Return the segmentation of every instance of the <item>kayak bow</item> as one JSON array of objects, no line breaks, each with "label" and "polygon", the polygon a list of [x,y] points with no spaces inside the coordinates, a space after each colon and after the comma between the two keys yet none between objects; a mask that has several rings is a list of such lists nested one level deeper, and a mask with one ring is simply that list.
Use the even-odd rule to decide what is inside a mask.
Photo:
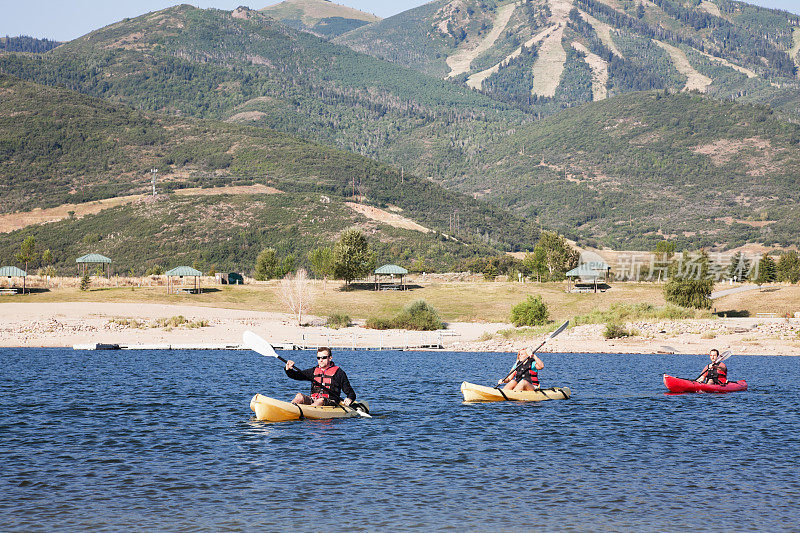
[{"label": "kayak bow", "polygon": [[540,401],[554,399],[568,399],[571,394],[571,390],[566,387],[561,388],[557,387],[528,391],[518,391],[500,390],[490,387],[475,384],[467,382],[462,382],[461,389],[465,402],[481,402],[504,401],[508,400],[513,401]]}]

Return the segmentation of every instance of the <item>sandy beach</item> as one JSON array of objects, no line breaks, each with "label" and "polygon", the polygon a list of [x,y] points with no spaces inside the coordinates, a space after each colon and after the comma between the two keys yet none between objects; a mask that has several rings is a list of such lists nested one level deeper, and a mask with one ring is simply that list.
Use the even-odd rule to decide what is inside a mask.
[{"label": "sandy beach", "polygon": [[[506,337],[497,333],[512,328],[510,324],[496,323],[453,322],[442,332],[383,331],[367,329],[358,325],[336,330],[323,326],[324,319],[311,316],[307,320],[310,325],[298,326],[288,314],[199,306],[138,303],[86,302],[58,302],[54,303],[0,303],[0,347],[70,347],[77,344],[102,343],[131,345],[180,344],[205,345],[240,344],[243,331],[252,330],[273,343],[309,346],[330,345],[343,348],[410,348],[437,343],[452,351],[513,352],[522,347],[538,344],[540,337]],[[589,324],[570,328],[546,345],[544,352],[607,353],[705,353],[711,348],[730,349],[739,354],[762,355],[800,355],[800,319],[772,318],[728,318],[724,319],[654,321],[633,322],[626,326],[637,334],[629,338],[607,340],[603,338],[604,324]],[[170,325],[163,322],[179,315],[187,321],[181,325]]]}]

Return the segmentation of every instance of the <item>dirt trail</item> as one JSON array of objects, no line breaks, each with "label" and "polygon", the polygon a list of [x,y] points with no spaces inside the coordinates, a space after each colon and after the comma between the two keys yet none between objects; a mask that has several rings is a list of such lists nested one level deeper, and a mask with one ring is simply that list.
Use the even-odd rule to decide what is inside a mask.
[{"label": "dirt trail", "polygon": [[350,202],[346,202],[347,206],[356,212],[361,214],[373,220],[398,228],[418,231],[424,233],[429,233],[431,230],[407,218],[395,213],[391,213],[372,206]]},{"label": "dirt trail", "polygon": [[[0,214],[0,233],[8,233],[32,225],[54,222],[70,218],[70,211],[75,218],[81,218],[87,215],[98,213],[102,210],[139,201],[151,195],[141,194],[124,196],[77,204],[65,204],[51,208],[39,208],[29,211],[4,214]],[[221,194],[273,194],[282,192],[274,188],[259,184],[248,186],[234,186],[218,188],[188,188],[174,191],[175,195],[188,196],[201,196]]]},{"label": "dirt trail", "polygon": [[479,44],[474,49],[468,50],[461,50],[452,56],[448,57],[446,61],[451,70],[447,77],[454,77],[464,73],[469,72],[472,61],[481,54],[491,48],[505,29],[515,9],[516,5],[512,3],[498,8],[493,24],[493,28]]},{"label": "dirt trail", "polygon": [[674,65],[679,72],[687,77],[687,82],[682,91],[697,90],[701,92],[706,92],[707,88],[713,81],[713,80],[697,71],[690,63],[683,51],[673,46],[655,39],[652,41],[667,52],[670,56]]},{"label": "dirt trail", "polygon": [[519,56],[522,52],[523,48],[528,48],[540,42],[558,28],[555,24],[546,28],[534,36],[499,63],[485,70],[470,76],[466,84],[474,89],[481,89],[485,79],[498,72],[501,68],[506,66],[512,60]]},{"label": "dirt trail", "polygon": [[607,98],[607,83],[609,78],[608,71],[608,63],[599,56],[590,52],[585,46],[578,42],[573,42],[572,47],[586,55],[585,61],[590,67],[593,73],[592,80],[592,85],[593,101],[599,101]]},{"label": "dirt trail", "polygon": [[717,57],[710,54],[706,52],[698,51],[702,54],[713,61],[718,62],[726,66],[744,74],[749,78],[753,78],[758,75],[753,71],[744,67],[734,64],[722,58]]}]

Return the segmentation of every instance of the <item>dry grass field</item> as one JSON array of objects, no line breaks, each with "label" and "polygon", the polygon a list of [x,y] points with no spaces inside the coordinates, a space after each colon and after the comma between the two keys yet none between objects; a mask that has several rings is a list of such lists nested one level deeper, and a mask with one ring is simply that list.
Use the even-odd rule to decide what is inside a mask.
[{"label": "dry grass field", "polygon": [[[637,303],[664,304],[662,285],[650,283],[616,283],[605,293],[567,293],[563,283],[463,282],[437,282],[423,283],[421,288],[405,291],[342,290],[341,281],[314,281],[311,285],[312,300],[311,313],[322,317],[337,313],[346,313],[354,319],[373,317],[390,317],[414,300],[423,299],[437,309],[444,320],[464,322],[508,322],[511,308],[531,295],[540,295],[548,305],[553,320],[561,321],[596,310],[606,310],[616,303]],[[222,286],[214,284],[211,278],[204,279],[202,286],[210,290],[200,295],[184,294],[167,294],[165,286],[139,286],[129,278],[122,282],[130,285],[115,287],[113,277],[109,287],[100,285],[109,283],[94,280],[92,289],[85,292],[78,290],[76,278],[61,278],[47,291],[15,296],[0,296],[0,304],[18,302],[134,302],[202,306],[250,310],[288,312],[279,295],[279,281],[257,282],[241,286]],[[748,311],[752,317],[759,313],[774,313],[777,317],[800,311],[800,286],[776,284],[761,291],[752,291],[730,295],[714,301],[717,312]]]}]

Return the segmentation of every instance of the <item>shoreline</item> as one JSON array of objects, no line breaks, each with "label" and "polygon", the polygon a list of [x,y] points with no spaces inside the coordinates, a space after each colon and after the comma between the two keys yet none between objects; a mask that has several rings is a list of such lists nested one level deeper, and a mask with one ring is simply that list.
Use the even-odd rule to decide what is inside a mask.
[{"label": "shoreline", "polygon": [[[272,343],[305,346],[329,345],[337,349],[418,349],[422,346],[440,344],[445,350],[469,352],[508,353],[539,343],[545,336],[522,336],[518,332],[507,338],[497,332],[513,329],[508,323],[451,322],[446,330],[431,332],[396,330],[370,330],[357,325],[335,330],[324,326],[323,318],[312,316],[306,318],[310,325],[298,326],[289,315],[283,313],[188,305],[125,303],[62,302],[58,303],[16,303],[0,306],[0,348],[71,347],[78,344],[171,345],[205,345],[240,344],[243,331],[252,330]],[[603,339],[604,324],[589,324],[572,327],[544,346],[541,353],[569,353],[706,354],[711,348],[730,349],[740,355],[779,355],[800,356],[800,319],[770,318],[722,318],[638,321],[626,325],[639,334],[630,338]],[[185,317],[185,323],[178,325],[173,318],[180,316]]]}]

